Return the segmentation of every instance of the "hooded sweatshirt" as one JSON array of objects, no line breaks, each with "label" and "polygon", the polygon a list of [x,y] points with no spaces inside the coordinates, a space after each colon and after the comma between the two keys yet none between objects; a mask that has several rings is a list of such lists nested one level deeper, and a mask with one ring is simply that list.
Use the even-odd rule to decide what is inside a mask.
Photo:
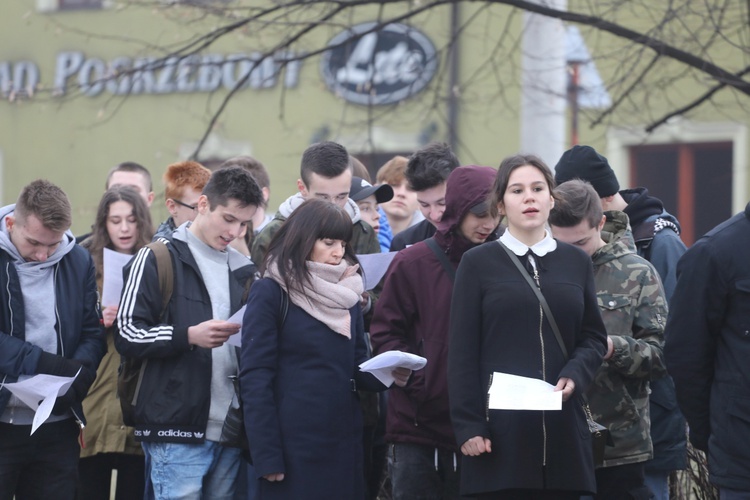
[{"label": "hooded sweatshirt", "polygon": [[[25,329],[25,340],[52,354],[58,354],[58,340],[55,327],[56,323],[55,307],[56,303],[54,277],[54,267],[75,245],[75,238],[69,230],[65,232],[62,242],[45,262],[26,262],[11,241],[6,222],[6,217],[14,214],[15,204],[0,208],[0,248],[12,256],[22,290],[26,322]],[[13,395],[2,415],[13,411],[15,424],[31,424],[35,412]],[[30,377],[20,376],[19,382]],[[53,416],[52,420],[66,418]]]},{"label": "hooded sweatshirt", "polygon": [[[448,335],[450,306],[453,282],[434,253],[425,242],[420,242],[401,251],[395,256],[386,276],[383,290],[376,305],[370,329],[374,354],[395,350],[410,352],[427,358],[427,365],[422,369],[414,372],[407,387],[390,389],[385,439],[390,442],[416,444],[456,451],[457,447],[449,415],[447,376]],[[477,245],[464,238],[459,232],[459,226],[470,209],[486,199],[490,191],[497,171],[491,167],[466,166],[455,169],[447,180],[446,209],[434,239],[455,268],[464,253]],[[496,239],[496,234],[487,239]]]},{"label": "hooded sweatshirt", "polygon": [[678,220],[664,209],[662,202],[657,198],[650,196],[647,189],[642,187],[619,191],[621,195],[628,205],[623,209],[629,218],[638,254],[653,264],[662,279],[668,301],[676,284],[676,271],[677,263],[684,252],[686,248],[679,236],[681,229]]}]

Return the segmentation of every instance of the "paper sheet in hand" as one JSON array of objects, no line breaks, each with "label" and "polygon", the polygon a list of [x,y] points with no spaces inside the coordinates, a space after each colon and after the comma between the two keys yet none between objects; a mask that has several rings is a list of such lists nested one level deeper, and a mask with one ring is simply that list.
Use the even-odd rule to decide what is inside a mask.
[{"label": "paper sheet in hand", "polygon": [[31,435],[45,422],[50,415],[55,403],[57,397],[66,393],[76,377],[63,377],[44,374],[39,374],[19,382],[13,383],[6,383],[3,387],[7,389],[31,409],[36,411],[32,424]]},{"label": "paper sheet in hand", "polygon": [[495,372],[489,392],[489,409],[521,410],[562,410],[562,391],[554,392],[554,386],[542,380]]},{"label": "paper sheet in hand", "polygon": [[386,252],[388,253],[360,254],[356,255],[364,272],[365,284],[365,290],[373,290],[385,274],[390,264],[397,252]]},{"label": "paper sheet in hand", "polygon": [[[244,314],[245,313],[246,305],[244,305],[233,315],[227,319],[228,322],[235,323],[242,325]],[[240,326],[240,331],[237,333],[232,335],[228,338],[227,343],[234,346],[241,347],[242,328]]]},{"label": "paper sheet in hand", "polygon": [[103,274],[102,297],[101,299],[102,307],[113,306],[118,306],[123,286],[123,281],[122,268],[129,262],[133,256],[129,254],[123,254],[104,247],[103,252]]},{"label": "paper sheet in hand", "polygon": [[417,371],[426,365],[427,361],[424,357],[400,351],[387,351],[366,361],[359,365],[362,372],[368,372],[373,374],[380,382],[389,387],[393,384],[394,379],[391,373],[394,368],[402,367]]}]

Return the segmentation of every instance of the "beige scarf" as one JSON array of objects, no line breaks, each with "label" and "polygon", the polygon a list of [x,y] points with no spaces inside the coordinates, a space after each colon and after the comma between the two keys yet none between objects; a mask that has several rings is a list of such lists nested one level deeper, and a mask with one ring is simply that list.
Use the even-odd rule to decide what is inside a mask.
[{"label": "beige scarf", "polygon": [[[351,339],[351,321],[349,311],[360,299],[364,289],[362,278],[358,273],[346,270],[353,268],[343,259],[338,265],[332,265],[307,261],[308,270],[311,276],[310,285],[301,290],[295,287],[291,290],[287,290],[291,302],[301,308],[312,316],[325,324],[335,332]],[[282,288],[287,289],[279,273],[276,262],[270,262],[264,274],[278,283]]]}]

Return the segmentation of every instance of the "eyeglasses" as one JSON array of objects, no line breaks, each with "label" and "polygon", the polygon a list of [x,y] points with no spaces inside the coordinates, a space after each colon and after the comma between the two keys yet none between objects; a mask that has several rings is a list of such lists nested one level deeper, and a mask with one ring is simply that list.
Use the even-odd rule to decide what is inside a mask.
[{"label": "eyeglasses", "polygon": [[176,199],[171,199],[176,203],[182,206],[192,210],[197,210],[198,207],[196,206],[187,204],[181,201]]}]

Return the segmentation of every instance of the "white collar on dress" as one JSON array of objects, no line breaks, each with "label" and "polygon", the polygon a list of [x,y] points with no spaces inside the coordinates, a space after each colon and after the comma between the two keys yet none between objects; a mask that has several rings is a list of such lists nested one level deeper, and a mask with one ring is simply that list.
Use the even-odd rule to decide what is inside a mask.
[{"label": "white collar on dress", "polygon": [[545,237],[540,241],[531,247],[528,246],[517,239],[507,229],[505,231],[498,241],[504,244],[515,254],[520,257],[526,255],[530,249],[536,256],[541,257],[545,256],[548,253],[553,251],[557,248],[557,244],[556,240],[552,238],[549,231],[545,229]]}]

